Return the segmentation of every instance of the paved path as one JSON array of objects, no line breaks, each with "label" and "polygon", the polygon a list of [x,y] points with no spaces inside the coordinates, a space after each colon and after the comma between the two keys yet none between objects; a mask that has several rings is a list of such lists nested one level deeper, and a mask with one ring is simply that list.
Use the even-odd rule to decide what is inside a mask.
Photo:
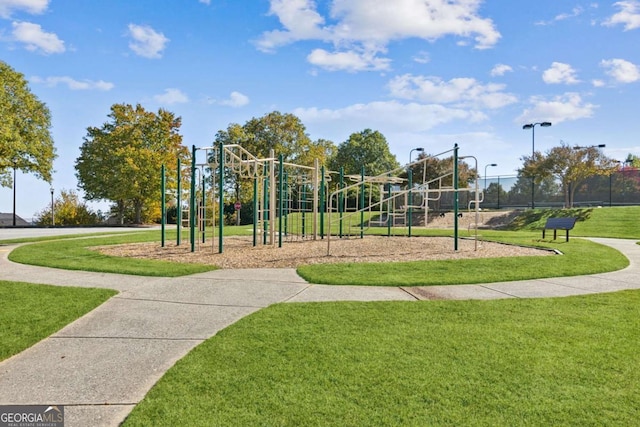
[{"label": "paved path", "polygon": [[633,241],[610,239],[592,239],[617,248],[630,258],[631,266],[618,272],[571,278],[547,279],[479,285],[439,286],[411,288],[395,288],[356,286],[328,286],[307,284],[291,269],[266,269],[222,270],[175,278],[157,278],[60,270],[11,263],[7,258],[11,246],[0,247],[0,279],[46,284],[117,289],[120,293],[96,309],[53,335],[21,353],[0,363],[0,404],[52,404],[65,405],[66,426],[117,426],[164,373],[178,360],[200,343],[241,318],[273,303],[350,300],[355,301],[437,299],[481,299],[562,296],[640,288],[640,247]]}]

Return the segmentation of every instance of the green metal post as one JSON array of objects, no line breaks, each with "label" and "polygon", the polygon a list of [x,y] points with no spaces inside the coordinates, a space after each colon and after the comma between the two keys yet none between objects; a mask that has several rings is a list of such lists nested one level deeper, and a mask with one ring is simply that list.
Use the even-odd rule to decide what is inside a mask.
[{"label": "green metal post", "polygon": [[177,209],[176,216],[177,228],[177,232],[176,245],[180,247],[181,241],[182,215],[182,204],[181,195],[182,191],[181,182],[181,160],[179,157],[177,160],[177,198],[176,203]]},{"label": "green metal post", "polygon": [[344,169],[345,168],[341,167],[339,177],[339,187],[340,191],[338,197],[338,201],[339,223],[339,237],[342,238],[343,236],[343,201],[344,195],[342,191],[344,187]]},{"label": "green metal post", "polygon": [[360,201],[360,234],[361,240],[364,236],[364,215],[365,193],[365,168],[362,164],[361,171],[361,178]]},{"label": "green metal post", "polygon": [[325,167],[322,165],[321,172],[322,175],[320,185],[320,231],[321,239],[324,239],[324,215],[326,206],[325,197]]},{"label": "green metal post", "polygon": [[409,188],[408,195],[408,210],[407,208],[408,214],[408,237],[411,237],[412,227],[412,202],[413,204],[412,195],[412,190],[413,186],[412,177],[412,170],[410,167],[408,170],[408,184]]},{"label": "green metal post", "polygon": [[253,188],[253,244],[254,247],[257,246],[257,234],[259,217],[258,212],[258,179],[257,175],[254,179]]},{"label": "green metal post", "polygon": [[223,253],[223,240],[224,218],[224,151],[223,143],[220,141],[218,153],[219,157],[218,161],[219,165],[218,188],[219,203],[218,208],[219,212],[218,225],[219,228],[218,233],[218,240],[219,253]]},{"label": "green metal post", "polygon": [[283,221],[283,208],[284,204],[283,195],[284,186],[283,167],[283,155],[281,154],[279,155],[278,176],[279,183],[278,190],[278,208],[279,222],[278,227],[279,229],[278,246],[282,247]]},{"label": "green metal post", "polygon": [[206,231],[206,182],[204,174],[204,167],[201,172],[202,178],[202,186],[201,205],[202,209],[201,228],[201,239],[203,244],[205,243]]},{"label": "green metal post", "polygon": [[165,166],[166,165],[162,164],[161,169],[161,247],[165,247],[166,222],[166,185]]},{"label": "green metal post", "polygon": [[[389,179],[387,195],[387,237],[391,237],[391,228],[392,224],[391,213],[392,202],[391,201],[392,193],[392,189],[391,180]],[[391,178],[391,174],[388,174],[388,177]]]},{"label": "green metal post", "polygon": [[453,168],[454,168],[453,175],[454,201],[454,250],[457,251],[458,249],[458,243],[459,221],[458,215],[459,211],[459,202],[458,179],[458,146],[456,143],[454,146],[454,154],[453,159],[454,163]]},{"label": "green metal post", "polygon": [[195,243],[196,209],[196,148],[194,144],[192,147],[191,172],[190,195],[189,225],[190,223],[190,238],[191,252],[195,252]]}]

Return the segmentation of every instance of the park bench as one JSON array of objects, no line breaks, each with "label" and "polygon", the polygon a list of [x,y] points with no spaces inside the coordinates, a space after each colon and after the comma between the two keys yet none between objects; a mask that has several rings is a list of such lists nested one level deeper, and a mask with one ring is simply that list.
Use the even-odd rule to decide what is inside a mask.
[{"label": "park bench", "polygon": [[553,230],[554,234],[554,241],[557,237],[557,230],[566,230],[566,241],[569,241],[569,230],[573,229],[577,218],[573,217],[561,217],[559,218],[548,218],[544,227],[542,231],[542,238],[545,239],[545,231],[548,229]]}]

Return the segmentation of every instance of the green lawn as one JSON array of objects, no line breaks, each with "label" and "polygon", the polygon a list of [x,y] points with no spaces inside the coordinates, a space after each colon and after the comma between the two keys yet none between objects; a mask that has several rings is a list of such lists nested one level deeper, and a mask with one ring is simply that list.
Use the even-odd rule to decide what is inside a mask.
[{"label": "green lawn", "polygon": [[455,426],[572,425],[576,426],[637,425],[640,411],[640,290],[567,298],[527,300],[282,304],[264,309],[223,330],[179,361],[154,387],[126,420],[124,426],[237,426],[260,425],[301,426],[324,425],[355,426]]},{"label": "green lawn", "polygon": [[481,283],[591,274],[622,269],[628,265],[628,260],[614,249],[591,242],[587,240],[574,238],[568,242],[560,241],[542,241],[534,238],[530,232],[490,232],[483,230],[484,238],[508,243],[559,249],[564,255],[543,256],[466,259],[459,260],[421,261],[391,263],[345,263],[308,265],[299,267],[297,272],[309,282],[319,284],[344,285],[400,286],[419,286]]},{"label": "green lawn", "polygon": [[112,290],[64,287],[31,284],[25,283],[0,281],[0,299],[2,306],[0,314],[0,361],[20,352],[57,331],[69,323],[87,313],[118,292]]},{"label": "green lawn", "polygon": [[[86,248],[95,246],[155,241],[160,245],[160,231],[151,231],[149,232],[131,233],[107,237],[100,237],[65,239],[60,238],[40,243],[34,243],[18,247],[9,254],[9,259],[15,262],[64,269],[114,273],[149,276],[174,277],[214,270],[216,267],[208,265],[190,264],[153,260],[107,256]],[[175,232],[168,234],[171,238],[175,239]]]}]

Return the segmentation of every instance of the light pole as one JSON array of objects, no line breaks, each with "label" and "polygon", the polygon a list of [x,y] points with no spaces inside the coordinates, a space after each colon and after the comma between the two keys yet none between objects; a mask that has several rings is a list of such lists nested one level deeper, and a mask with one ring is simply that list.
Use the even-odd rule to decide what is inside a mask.
[{"label": "light pole", "polygon": [[489,164],[485,165],[484,172],[484,191],[488,190],[487,189],[486,181],[487,173],[487,168],[490,167],[495,167],[498,165],[495,163],[491,163],[493,164]]},{"label": "light pole", "polygon": [[[538,125],[542,127],[549,127],[553,124],[550,122],[538,122],[534,123],[531,123],[523,125],[524,130],[528,129],[532,129],[532,155],[531,160],[533,163],[535,152],[535,126]],[[535,193],[535,181],[533,175],[531,178],[532,181],[531,186],[531,206],[533,210],[535,207],[534,197]]]},{"label": "light pole", "polygon": [[55,220],[54,207],[54,188],[52,187],[50,187],[51,199],[51,217],[52,225],[53,227],[55,223],[54,218]]},{"label": "light pole", "polygon": [[411,164],[412,160],[412,154],[414,151],[423,152],[424,152],[424,148],[420,147],[416,148],[415,148],[410,151],[410,157],[409,164]]}]

